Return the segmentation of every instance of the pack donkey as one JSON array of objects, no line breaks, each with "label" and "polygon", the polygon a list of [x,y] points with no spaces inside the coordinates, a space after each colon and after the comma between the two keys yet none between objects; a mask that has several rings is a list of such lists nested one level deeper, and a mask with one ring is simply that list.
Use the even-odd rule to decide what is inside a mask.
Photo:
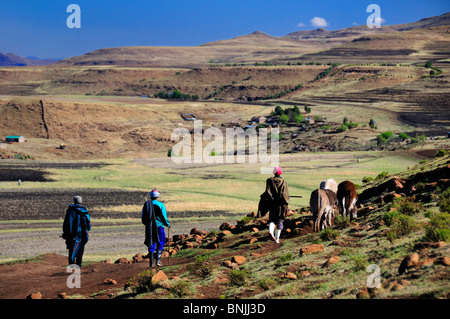
[{"label": "pack donkey", "polygon": [[348,216],[350,217],[350,220],[357,217],[357,209],[356,205],[357,199],[357,195],[355,186],[352,182],[348,181],[344,181],[338,185],[337,196],[338,205],[340,213],[345,217]]}]

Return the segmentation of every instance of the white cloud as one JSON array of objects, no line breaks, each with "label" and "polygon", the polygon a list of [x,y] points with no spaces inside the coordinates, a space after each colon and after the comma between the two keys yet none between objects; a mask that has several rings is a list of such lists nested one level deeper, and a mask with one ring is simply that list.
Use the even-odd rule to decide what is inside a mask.
[{"label": "white cloud", "polygon": [[374,23],[376,24],[380,24],[380,25],[386,22],[386,20],[381,17],[377,17],[375,18],[374,19]]},{"label": "white cloud", "polygon": [[319,17],[314,17],[314,18],[310,20],[312,26],[317,27],[324,27],[328,26],[328,22],[323,18]]},{"label": "white cloud", "polygon": [[303,23],[301,22],[297,24],[297,27],[302,27],[307,26]]}]

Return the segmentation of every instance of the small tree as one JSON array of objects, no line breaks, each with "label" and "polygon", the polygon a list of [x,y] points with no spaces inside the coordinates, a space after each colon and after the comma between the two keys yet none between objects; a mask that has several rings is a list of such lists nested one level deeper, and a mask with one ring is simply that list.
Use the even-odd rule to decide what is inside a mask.
[{"label": "small tree", "polygon": [[427,68],[431,68],[432,66],[432,61],[428,61],[425,63],[425,67]]},{"label": "small tree", "polygon": [[373,130],[376,126],[376,122],[372,119],[370,119],[369,124],[369,125]]},{"label": "small tree", "polygon": [[302,123],[303,119],[303,118],[302,114],[298,114],[294,116],[294,119],[295,123],[299,124]]},{"label": "small tree", "polygon": [[280,122],[284,124],[286,124],[289,120],[288,116],[286,114],[282,114],[280,117]]},{"label": "small tree", "polygon": [[275,114],[277,115],[281,115],[283,113],[283,109],[279,106],[276,106],[275,110]]}]

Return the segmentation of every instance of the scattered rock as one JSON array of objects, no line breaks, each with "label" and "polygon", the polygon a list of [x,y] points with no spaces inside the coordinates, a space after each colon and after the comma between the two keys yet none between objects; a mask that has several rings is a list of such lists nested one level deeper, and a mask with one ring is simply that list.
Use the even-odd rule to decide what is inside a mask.
[{"label": "scattered rock", "polygon": [[37,293],[33,293],[27,296],[27,299],[42,299],[42,294],[39,292],[35,292]]},{"label": "scattered rock", "polygon": [[103,284],[108,285],[117,285],[117,281],[113,279],[109,278],[105,279],[103,282]]},{"label": "scattered rock", "polygon": [[152,280],[151,278],[152,284],[156,284],[161,281],[168,280],[168,278],[164,272],[160,270],[158,270],[158,272],[152,276]]},{"label": "scattered rock", "polygon": [[257,238],[253,238],[250,240],[250,244],[252,244],[258,241],[258,239]]},{"label": "scattered rock", "polygon": [[143,254],[141,253],[136,254],[134,257],[133,255],[132,262],[133,263],[137,263],[142,262],[144,258],[143,259]]},{"label": "scattered rock", "polygon": [[446,266],[449,266],[450,264],[450,257],[440,257],[436,259],[436,263],[439,264]]},{"label": "scattered rock", "polygon": [[322,266],[323,267],[327,267],[340,261],[340,257],[338,256],[333,256],[329,258]]},{"label": "scattered rock", "polygon": [[280,277],[282,278],[296,280],[298,278],[297,275],[291,272],[286,272]]},{"label": "scattered rock", "polygon": [[309,254],[319,252],[324,250],[324,248],[323,244],[313,244],[301,248],[300,251],[300,256]]},{"label": "scattered rock", "polygon": [[217,278],[212,282],[217,283],[228,283],[229,281],[229,279],[227,278]]},{"label": "scattered rock", "polygon": [[414,267],[418,264],[419,260],[419,255],[416,253],[412,253],[410,254],[404,258],[400,265],[398,270],[399,274],[403,274],[407,269]]},{"label": "scattered rock", "polygon": [[223,231],[224,230],[229,230],[231,226],[229,223],[226,222],[222,224],[219,228],[219,230]]},{"label": "scattered rock", "polygon": [[128,264],[132,262],[125,257],[122,257],[115,261],[116,264],[121,263],[123,263]]},{"label": "scattered rock", "polygon": [[69,296],[68,295],[66,292],[61,292],[63,293],[59,293],[58,296],[59,299],[68,299]]},{"label": "scattered rock", "polygon": [[243,256],[233,256],[231,260],[233,262],[237,263],[239,265],[244,264],[246,260],[247,259]]},{"label": "scattered rock", "polygon": [[105,259],[107,260],[102,260],[101,263],[112,264],[113,264],[113,261],[110,259]]}]

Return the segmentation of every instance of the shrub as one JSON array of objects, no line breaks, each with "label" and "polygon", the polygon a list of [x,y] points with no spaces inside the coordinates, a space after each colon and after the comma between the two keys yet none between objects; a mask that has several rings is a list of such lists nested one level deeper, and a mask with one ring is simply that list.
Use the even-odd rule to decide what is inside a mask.
[{"label": "shrub", "polygon": [[143,293],[155,290],[158,286],[158,285],[153,283],[152,280],[153,275],[154,277],[154,272],[149,270],[147,270],[137,274],[139,275],[128,280],[127,286],[134,292],[137,293]]},{"label": "shrub", "polygon": [[343,124],[343,125],[340,126],[337,131],[340,132],[344,132],[349,128],[347,126]]},{"label": "shrub", "polygon": [[281,265],[289,262],[293,257],[291,253],[289,253],[285,255],[279,257],[275,263],[276,268],[277,267],[281,266]]},{"label": "shrub", "polygon": [[182,280],[180,280],[176,282],[169,290],[172,294],[180,298],[184,297],[193,293],[192,286],[193,285],[189,282]]},{"label": "shrub", "polygon": [[388,172],[384,171],[380,173],[379,173],[375,179],[378,180],[383,178],[387,176],[388,174]]},{"label": "shrub", "polygon": [[441,212],[446,213],[450,213],[450,188],[449,188],[443,192],[440,196],[438,201],[438,205]]},{"label": "shrub", "polygon": [[365,176],[362,178],[362,182],[364,183],[368,183],[374,180],[373,179],[373,178],[369,176]]},{"label": "shrub", "polygon": [[355,122],[350,122],[346,124],[348,127],[350,129],[358,127],[359,123]]},{"label": "shrub", "polygon": [[303,116],[300,114],[298,114],[294,116],[294,119],[295,123],[299,124],[302,123],[303,119]]},{"label": "shrub", "polygon": [[341,216],[343,215],[338,214],[335,218],[334,222],[334,226],[339,229],[343,229],[349,226],[350,225],[350,221],[349,217]]},{"label": "shrub", "polygon": [[339,235],[339,233],[337,230],[333,230],[333,229],[328,228],[323,230],[322,230],[319,235],[319,236],[323,241],[327,241],[336,239]]},{"label": "shrub", "polygon": [[398,136],[400,138],[403,140],[409,139],[412,138],[405,133],[399,133]]},{"label": "shrub", "polygon": [[435,155],[435,158],[447,156],[450,153],[446,150],[438,150]]},{"label": "shrub", "polygon": [[232,269],[228,274],[228,278],[230,282],[230,284],[238,286],[244,286],[247,282],[248,277],[250,276],[250,272],[248,270],[244,269],[243,270],[237,269]]},{"label": "shrub", "polygon": [[392,136],[393,132],[392,134],[392,131],[386,131],[382,133],[381,136],[385,139],[387,140],[388,139]]},{"label": "shrub", "polygon": [[261,288],[265,290],[269,290],[275,288],[277,286],[277,282],[272,278],[268,278],[261,280],[258,284]]},{"label": "shrub", "polygon": [[211,256],[207,254],[205,255],[196,256],[194,264],[188,265],[187,270],[191,273],[200,277],[204,278],[212,274],[213,270],[213,265],[210,261]]},{"label": "shrub", "polygon": [[370,119],[369,123],[369,127],[373,129],[376,128],[376,122],[372,119]]},{"label": "shrub", "polygon": [[276,106],[274,111],[276,115],[280,115],[283,114],[283,108],[282,110],[281,106]]},{"label": "shrub", "polygon": [[365,256],[361,255],[352,257],[354,264],[353,270],[356,271],[366,270],[368,263],[368,262]]},{"label": "shrub", "polygon": [[402,197],[397,199],[396,199],[394,203],[394,206],[400,214],[409,215],[413,215],[419,213],[423,208],[423,207],[420,203],[416,202],[414,197]]},{"label": "shrub", "polygon": [[383,219],[388,227],[390,224],[391,228],[386,234],[387,239],[391,241],[391,242],[398,238],[406,236],[412,232],[417,229],[417,224],[416,220],[412,217],[407,215],[404,215],[398,212],[392,211],[394,212],[389,212],[384,215]]},{"label": "shrub", "polygon": [[432,61],[427,61],[424,66],[427,68],[431,68],[432,66]]},{"label": "shrub", "polygon": [[323,130],[328,130],[331,128],[329,127],[331,126],[325,125],[320,128]]},{"label": "shrub", "polygon": [[425,228],[425,235],[423,239],[437,242],[438,241],[448,241],[450,238],[450,213],[432,213],[430,217],[430,222]]},{"label": "shrub", "polygon": [[289,120],[288,116],[286,114],[282,114],[280,117],[280,122],[284,124],[286,124]]}]

